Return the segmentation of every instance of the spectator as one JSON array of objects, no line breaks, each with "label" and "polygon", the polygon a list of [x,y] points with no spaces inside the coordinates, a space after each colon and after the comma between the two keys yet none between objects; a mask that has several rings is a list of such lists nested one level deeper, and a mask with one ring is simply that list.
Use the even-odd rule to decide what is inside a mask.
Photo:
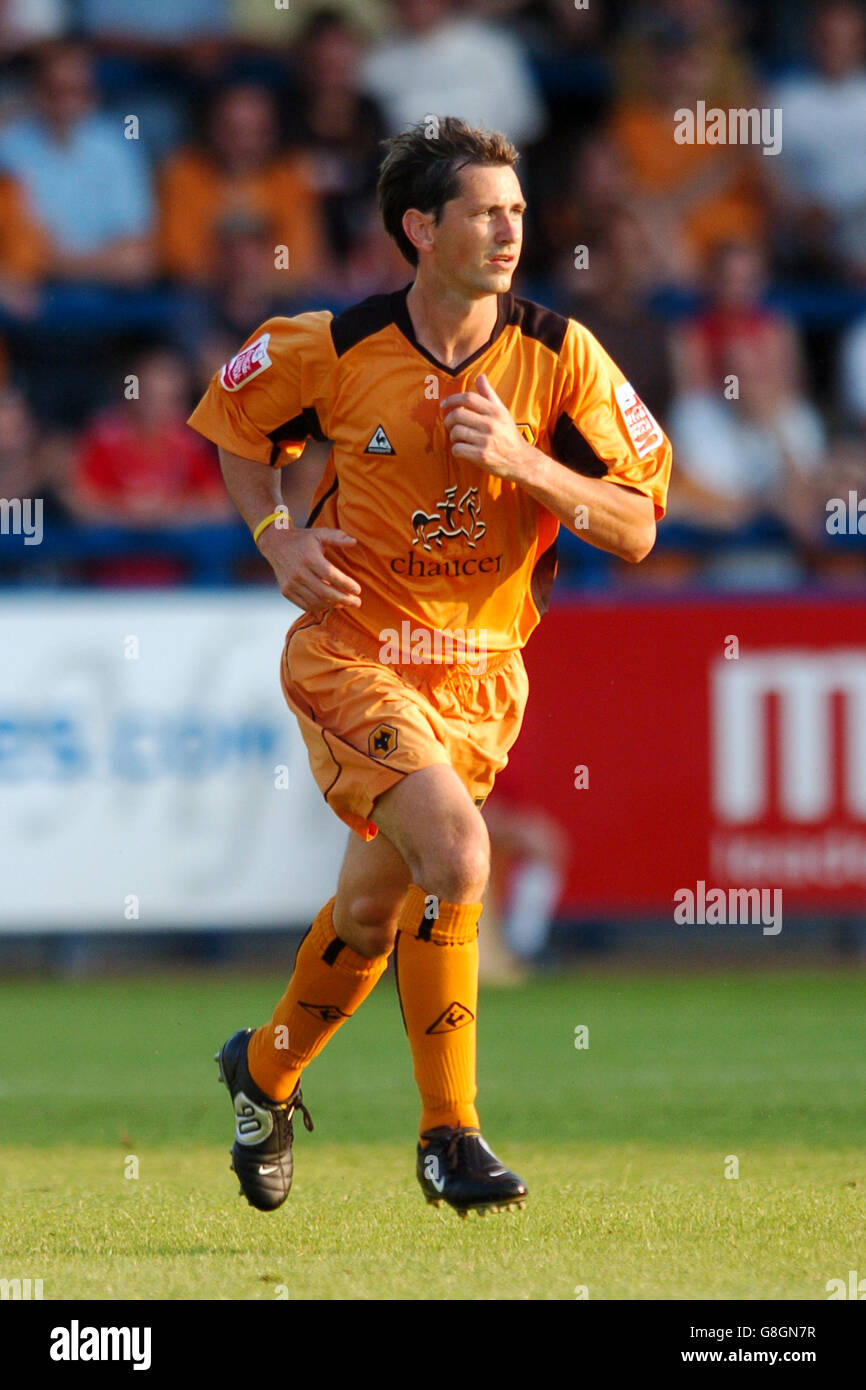
[{"label": "spectator", "polygon": [[709,307],[678,335],[674,351],[680,392],[670,414],[670,429],[678,464],[678,482],[672,489],[670,515],[706,526],[729,530],[768,518],[796,528],[812,509],[812,492],[820,480],[825,441],[822,418],[803,393],[798,343],[791,326],[764,306],[762,261],[753,247],[733,245],[719,252],[710,280],[713,287]]},{"label": "spectator", "polygon": [[239,213],[221,220],[216,236],[215,263],[210,284],[193,297],[188,308],[178,319],[178,339],[188,357],[197,363],[197,377],[202,391],[216,370],[237,351],[254,326],[287,311],[286,299],[275,292],[281,287],[274,277],[273,241],[267,222],[261,216]]},{"label": "spectator", "polygon": [[866,318],[862,318],[849,329],[843,338],[840,348],[840,362],[839,371],[841,404],[846,415],[851,422],[866,430]]},{"label": "spectator", "polygon": [[752,244],[734,241],[721,246],[716,252],[707,277],[710,289],[707,305],[675,335],[678,393],[684,395],[701,392],[721,393],[739,345],[750,347],[761,360],[771,365],[774,375],[785,384],[792,396],[803,393],[803,366],[799,339],[794,324],[767,306],[766,299],[766,268],[763,253]]},{"label": "spectator", "polygon": [[38,461],[38,436],[34,420],[22,393],[9,384],[0,387],[0,497],[7,499],[35,498],[41,495],[43,481]]},{"label": "spectator", "polygon": [[340,265],[345,265],[358,238],[363,233],[375,193],[380,156],[379,143],[386,135],[384,117],[376,101],[360,92],[358,85],[361,54],[360,33],[336,10],[322,8],[311,17],[300,38],[296,59],[301,86],[295,102],[296,124],[291,133],[291,143],[303,148],[309,158],[315,186],[320,198],[332,256]]},{"label": "spectator", "polygon": [[565,54],[591,48],[598,44],[605,18],[601,8],[587,4],[579,7],[571,0],[474,0],[473,4],[466,6],[476,15],[491,21],[507,22],[512,30],[526,40],[534,54]]},{"label": "spectator", "polygon": [[[803,398],[791,400],[762,374],[762,365],[751,350],[744,348],[737,361],[742,385],[740,400],[732,403],[707,395],[688,396],[675,403],[668,422],[678,464],[677,486],[672,490],[669,519],[700,531],[690,539],[692,555],[711,561],[708,574],[726,583],[770,583],[773,587],[786,586],[802,578],[800,544],[815,540],[816,518],[821,517],[826,486],[822,481],[825,435],[822,419],[812,404]],[[733,552],[709,539],[708,532],[737,541]]]},{"label": "spectator", "polygon": [[688,262],[681,277],[687,280],[705,267],[717,245],[733,237],[760,240],[764,233],[764,213],[756,162],[761,157],[752,148],[728,144],[676,143],[674,136],[674,112],[680,109],[695,110],[699,99],[709,107],[727,107],[729,101],[724,72],[716,71],[717,49],[680,26],[671,26],[654,31],[645,42],[643,67],[645,92],[622,100],[611,117],[610,132],[629,179],[634,197],[641,202],[643,218],[654,223],[654,240],[684,241]]},{"label": "spectator", "polygon": [[817,7],[812,32],[813,72],[789,78],[768,94],[767,101],[785,112],[782,155],[769,162],[777,202],[776,215],[780,250],[801,270],[848,274],[861,281],[866,273],[866,70],[864,64],[864,17],[862,8],[845,0]]},{"label": "spectator", "polygon": [[521,146],[540,138],[546,122],[545,109],[520,44],[503,29],[485,20],[458,15],[452,0],[397,0],[396,8],[403,32],[376,45],[362,64],[362,87],[382,104],[390,130],[396,132],[429,115],[450,115],[503,132]]},{"label": "spectator", "polygon": [[[849,517],[850,493],[858,500],[863,498],[866,475],[866,431],[834,438],[829,446],[821,493],[813,515],[809,534],[804,536],[808,553],[810,577],[826,587],[858,590],[861,595],[866,577],[866,546],[862,533],[851,529],[851,520],[856,525],[860,518]],[[828,528],[841,501],[846,525],[842,531]]]},{"label": "spectator", "polygon": [[728,0],[657,0],[649,16],[644,7],[634,6],[632,16],[625,19],[621,37],[615,41],[616,63],[621,90],[629,99],[646,93],[648,76],[647,41],[665,41],[669,35],[676,44],[686,41],[697,43],[707,58],[712,75],[712,104],[723,106],[749,104],[746,99],[753,84],[750,63],[742,41],[743,13]]},{"label": "spectator", "polygon": [[0,498],[21,501],[26,526],[33,528],[27,534],[38,534],[40,544],[33,546],[6,543],[0,536],[0,567],[5,582],[13,578],[27,582],[37,576],[41,580],[69,580],[72,576],[69,568],[46,560],[41,540],[68,521],[68,512],[63,501],[64,465],[64,441],[58,436],[52,437],[39,432],[32,410],[22,392],[12,385],[2,385],[0,389]]},{"label": "spectator", "polygon": [[609,46],[603,42],[603,31],[610,23],[610,6],[585,3],[579,7],[574,0],[475,0],[474,4],[465,6],[477,17],[505,25],[524,49],[547,108],[550,154],[555,157],[555,147],[569,130],[585,130],[587,122],[597,120],[598,109],[608,100],[611,83]]},{"label": "spectator", "polygon": [[[825,479],[827,498],[834,497],[848,500],[849,492],[854,492],[860,501],[864,496],[864,483],[866,479],[866,430],[836,437],[832,442],[828,454],[826,475]],[[857,535],[862,535],[859,526],[859,515]]]},{"label": "spectator", "polygon": [[371,206],[363,223],[358,229],[344,276],[339,282],[343,300],[348,304],[358,302],[372,294],[393,292],[406,286],[411,277],[405,260],[392,239],[385,233],[377,209]]},{"label": "spectator", "polygon": [[[321,0],[292,0],[286,8],[278,9],[273,4],[263,5],[260,0],[229,0],[233,18],[233,29],[238,38],[258,46],[294,43],[311,18],[321,7]],[[329,0],[328,8],[337,12],[356,28],[368,36],[377,36],[388,29],[391,17],[388,0]]]},{"label": "spectator", "polygon": [[[184,150],[168,160],[161,178],[161,246],[163,267],[170,276],[209,287],[218,273],[220,236],[228,223],[240,216],[261,220],[267,229],[271,252],[271,271],[275,292],[301,293],[326,283],[327,251],[318,202],[306,158],[281,154],[277,113],[273,97],[265,88],[239,83],[217,92],[208,116],[206,138],[201,147]],[[288,268],[279,266],[279,247],[288,250]]]},{"label": "spectator", "polygon": [[[559,144],[556,169],[546,177],[536,216],[537,234],[531,237],[524,251],[535,273],[547,278],[553,266],[561,283],[571,293],[576,282],[585,280],[596,250],[607,242],[611,227],[623,217],[629,218],[644,248],[646,289],[678,285],[684,278],[690,282],[694,276],[693,260],[678,224],[661,227],[645,199],[635,195],[618,149],[606,131],[596,130]],[[576,260],[579,253],[585,257],[582,267]]]},{"label": "spectator", "polygon": [[111,39],[135,43],[165,44],[223,36],[227,33],[229,24],[229,0],[148,0],[143,4],[130,4],[128,0],[78,0],[77,8],[81,24],[87,34],[100,40]]},{"label": "spectator", "polygon": [[586,264],[577,266],[570,252],[563,258],[557,279],[556,302],[562,311],[580,320],[600,341],[656,416],[664,419],[672,393],[672,365],[668,324],[653,311],[649,296],[658,276],[657,263],[637,215],[626,207],[610,212],[606,222],[606,234],[589,246]]},{"label": "spectator", "polygon": [[24,49],[33,42],[59,37],[63,31],[66,18],[65,9],[65,0],[4,0],[0,7],[0,52],[4,55]]},{"label": "spectator", "polygon": [[[268,227],[260,217],[240,214],[222,221],[217,242],[217,258],[211,284],[190,295],[175,324],[174,339],[194,365],[202,391],[213,374],[238,349],[253,327],[269,318],[293,312],[291,297],[284,282],[273,276],[273,244]],[[402,287],[408,278],[403,260],[388,274],[395,258],[386,249],[394,244],[382,234],[364,227],[360,232],[343,276],[328,288],[327,304],[334,306],[343,296],[353,303],[371,293]],[[368,255],[370,262],[367,280],[360,281]]]},{"label": "spectator", "polygon": [[82,437],[80,453],[69,502],[79,518],[88,522],[136,527],[161,527],[223,521],[231,515],[214,451],[187,428],[189,380],[184,362],[169,349],[148,349],[135,364],[139,397],[98,414]]},{"label": "spectator", "polygon": [[144,282],[151,274],[151,199],[147,172],[134,140],[125,140],[122,125],[98,114],[89,50],[76,43],[52,42],[43,49],[37,62],[35,111],[11,123],[0,135],[0,167],[17,177],[28,196],[32,211],[46,239],[45,273],[50,279],[131,286]]},{"label": "spectator", "polygon": [[14,315],[26,316],[36,309],[34,287],[48,260],[48,245],[45,237],[29,209],[25,192],[16,179],[0,175],[0,306]]}]

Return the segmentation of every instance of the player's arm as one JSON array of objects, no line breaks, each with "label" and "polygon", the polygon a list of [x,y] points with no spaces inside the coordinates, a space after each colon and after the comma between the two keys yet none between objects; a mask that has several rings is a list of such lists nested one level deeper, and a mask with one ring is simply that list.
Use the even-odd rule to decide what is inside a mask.
[{"label": "player's arm", "polygon": [[602,479],[580,475],[524,441],[517,433],[523,447],[512,478],[570,530],[595,546],[631,563],[638,563],[650,553],[656,540],[655,508],[652,498],[625,486],[611,486]]},{"label": "player's arm", "polygon": [[[333,607],[337,605],[360,606],[360,586],[326,557],[325,548],[355,545],[355,539],[341,530],[321,527],[307,528],[286,527],[274,524],[263,530],[257,542],[258,548],[271,566],[282,594],[304,611]],[[278,510],[282,503],[279,472],[219,447],[221,469],[229,497],[252,532],[265,517]]]},{"label": "player's arm", "polygon": [[279,468],[300,456],[311,433],[324,438],[316,409],[327,409],[330,396],[329,379],[336,358],[330,331],[331,313],[317,310],[291,318],[273,317],[260,326],[232,359],[214,374],[203,397],[189,418],[189,425],[218,447],[224,482],[230,498],[253,533],[258,530],[257,546],[270,564],[282,594],[304,611],[327,609],[337,605],[360,606],[360,585],[333,562],[357,542],[342,530],[319,527],[296,529],[278,519],[262,528],[261,523],[282,508]]},{"label": "player's arm", "polygon": [[555,516],[564,526],[595,546],[635,564],[646,557],[653,547],[656,535],[654,499],[630,487],[606,483],[603,479],[581,475],[527,443],[484,374],[477,379],[477,391],[452,396],[442,403],[454,453],[503,478],[517,483]]}]

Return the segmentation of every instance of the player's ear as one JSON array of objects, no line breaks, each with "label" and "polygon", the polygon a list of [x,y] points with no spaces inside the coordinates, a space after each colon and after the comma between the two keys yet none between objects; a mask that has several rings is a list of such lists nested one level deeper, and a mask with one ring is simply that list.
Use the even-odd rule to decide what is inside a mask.
[{"label": "player's ear", "polygon": [[403,230],[408,239],[420,254],[433,248],[433,219],[429,214],[425,214],[417,209],[408,209],[404,214],[402,220]]}]

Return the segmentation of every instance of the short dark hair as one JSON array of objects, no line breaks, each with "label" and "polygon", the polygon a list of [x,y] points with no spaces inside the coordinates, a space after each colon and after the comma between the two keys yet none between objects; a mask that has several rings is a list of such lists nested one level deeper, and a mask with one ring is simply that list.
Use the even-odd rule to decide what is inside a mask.
[{"label": "short dark hair", "polygon": [[429,116],[398,135],[382,142],[386,154],[380,168],[377,191],[379,207],[385,228],[411,265],[418,266],[418,254],[402,227],[402,219],[408,209],[415,208],[424,213],[432,213],[438,223],[444,204],[460,194],[458,173],[469,165],[514,167],[519,159],[518,151],[505,135],[470,126],[458,118]]}]

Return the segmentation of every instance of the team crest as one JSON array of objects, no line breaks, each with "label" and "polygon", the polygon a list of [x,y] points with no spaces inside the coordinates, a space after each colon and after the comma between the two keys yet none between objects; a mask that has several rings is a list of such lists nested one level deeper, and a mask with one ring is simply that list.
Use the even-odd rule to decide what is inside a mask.
[{"label": "team crest", "polygon": [[526,442],[531,445],[535,444],[537,436],[534,428],[530,423],[524,422],[520,422],[516,424],[518,430]]},{"label": "team crest", "polygon": [[445,498],[435,504],[436,509],[431,515],[419,509],[412,514],[411,521],[415,534],[412,545],[422,544],[424,550],[431,551],[433,542],[441,549],[443,540],[464,536],[470,548],[475,548],[475,543],[486,533],[486,523],[480,520],[480,502],[478,488],[474,486],[467,488],[460,498],[456,500],[457,484],[445,489]]},{"label": "team crest", "polygon": [[368,747],[370,756],[377,759],[385,759],[396,749],[398,741],[398,730],[393,726],[386,723],[381,723],[369,734]]},{"label": "team crest", "polygon": [[271,360],[267,351],[270,335],[267,331],[223,365],[220,374],[220,381],[225,390],[233,392],[237,390],[271,366]]}]

